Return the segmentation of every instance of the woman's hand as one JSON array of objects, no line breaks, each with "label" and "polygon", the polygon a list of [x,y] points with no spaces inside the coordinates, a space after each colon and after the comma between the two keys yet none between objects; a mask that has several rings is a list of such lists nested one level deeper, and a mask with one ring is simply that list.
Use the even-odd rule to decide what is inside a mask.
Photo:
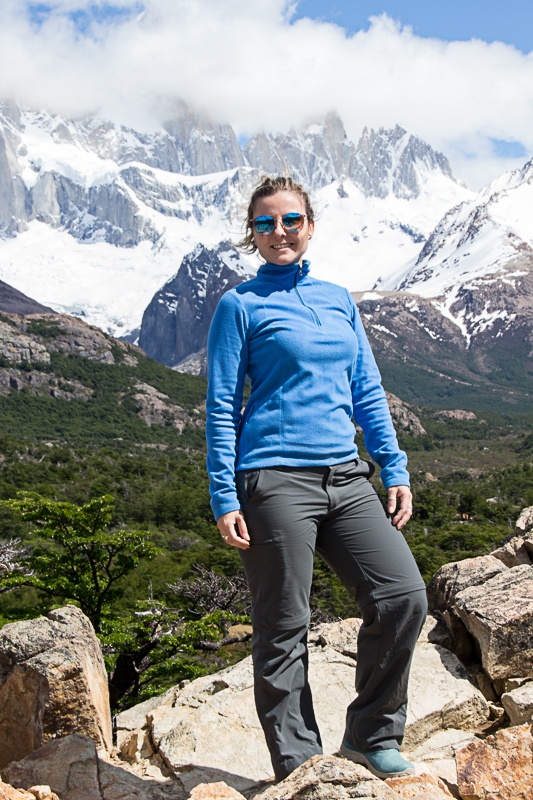
[{"label": "woman's hand", "polygon": [[240,549],[248,549],[250,545],[249,542],[249,536],[245,520],[241,510],[235,510],[222,515],[217,520],[217,526],[225,542]]},{"label": "woman's hand", "polygon": [[[392,523],[399,531],[408,521],[412,514],[412,495],[410,487],[403,485],[389,487],[387,490],[388,496],[388,513],[392,516],[397,509],[396,515],[392,519]],[[396,508],[399,500],[399,509]]]}]

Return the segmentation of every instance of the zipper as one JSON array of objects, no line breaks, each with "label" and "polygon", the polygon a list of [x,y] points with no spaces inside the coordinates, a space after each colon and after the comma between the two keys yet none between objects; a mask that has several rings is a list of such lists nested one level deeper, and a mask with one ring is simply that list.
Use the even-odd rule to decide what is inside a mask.
[{"label": "zipper", "polygon": [[301,265],[299,265],[298,270],[298,274],[295,275],[293,288],[301,303],[305,308],[307,308],[312,315],[317,326],[322,327],[320,319],[316,311],[311,307],[305,303],[300,293],[297,285],[298,275],[299,274],[300,278],[303,274],[303,270]]}]

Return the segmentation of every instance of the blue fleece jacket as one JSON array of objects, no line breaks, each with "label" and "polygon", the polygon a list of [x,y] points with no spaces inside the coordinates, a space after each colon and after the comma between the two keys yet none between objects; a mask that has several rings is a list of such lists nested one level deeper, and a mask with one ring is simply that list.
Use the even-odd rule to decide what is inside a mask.
[{"label": "blue fleece jacket", "polygon": [[[216,518],[240,507],[235,486],[235,471],[283,465],[296,467],[325,466],[348,461],[357,457],[352,417],[363,430],[368,451],[382,469],[381,475],[384,486],[409,485],[406,454],[399,449],[380,376],[355,304],[349,292],[340,286],[311,278],[308,261],[301,266],[264,264],[254,278],[227,292],[221,299],[214,315],[208,339],[207,464],[210,478],[211,504]],[[246,374],[251,381],[251,393],[246,408],[242,412],[243,392]]]}]

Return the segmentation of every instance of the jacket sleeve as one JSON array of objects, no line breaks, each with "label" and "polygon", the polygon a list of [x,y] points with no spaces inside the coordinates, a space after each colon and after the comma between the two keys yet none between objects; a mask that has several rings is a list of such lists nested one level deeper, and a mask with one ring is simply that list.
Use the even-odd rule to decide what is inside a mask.
[{"label": "jacket sleeve", "polygon": [[215,312],[209,332],[207,351],[208,386],[206,406],[207,468],[210,481],[211,505],[217,520],[221,515],[240,508],[235,485],[235,466],[238,436],[241,422],[244,384],[248,361],[248,325],[247,316],[239,296],[234,292],[229,292],[222,297]]},{"label": "jacket sleeve", "polygon": [[352,324],[358,340],[359,349],[352,382],[353,419],[363,430],[366,448],[372,457],[381,468],[381,480],[386,488],[399,485],[411,485],[407,468],[407,456],[399,447],[385,393],[381,383],[381,377],[357,308],[351,296],[347,292],[352,310]]}]

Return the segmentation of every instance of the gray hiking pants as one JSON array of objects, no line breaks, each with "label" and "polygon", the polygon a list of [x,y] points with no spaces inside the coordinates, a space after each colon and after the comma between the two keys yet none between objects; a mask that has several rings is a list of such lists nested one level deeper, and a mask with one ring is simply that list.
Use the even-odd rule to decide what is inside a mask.
[{"label": "gray hiking pants", "polygon": [[323,557],[358,603],[364,621],[359,632],[356,674],[357,697],[347,708],[346,737],[350,745],[363,752],[400,747],[405,727],[408,676],[413,650],[427,611],[425,587],[415,562],[402,534],[394,528],[369,480],[370,466],[362,460],[332,466],[311,468],[276,467],[237,472],[237,490],[250,535],[251,548],[239,551],[252,597],[252,648],[256,705],[277,779],[281,780],[310,757],[322,752],[320,735],[315,718],[308,679],[307,630],[310,615],[309,602],[315,550]]}]

